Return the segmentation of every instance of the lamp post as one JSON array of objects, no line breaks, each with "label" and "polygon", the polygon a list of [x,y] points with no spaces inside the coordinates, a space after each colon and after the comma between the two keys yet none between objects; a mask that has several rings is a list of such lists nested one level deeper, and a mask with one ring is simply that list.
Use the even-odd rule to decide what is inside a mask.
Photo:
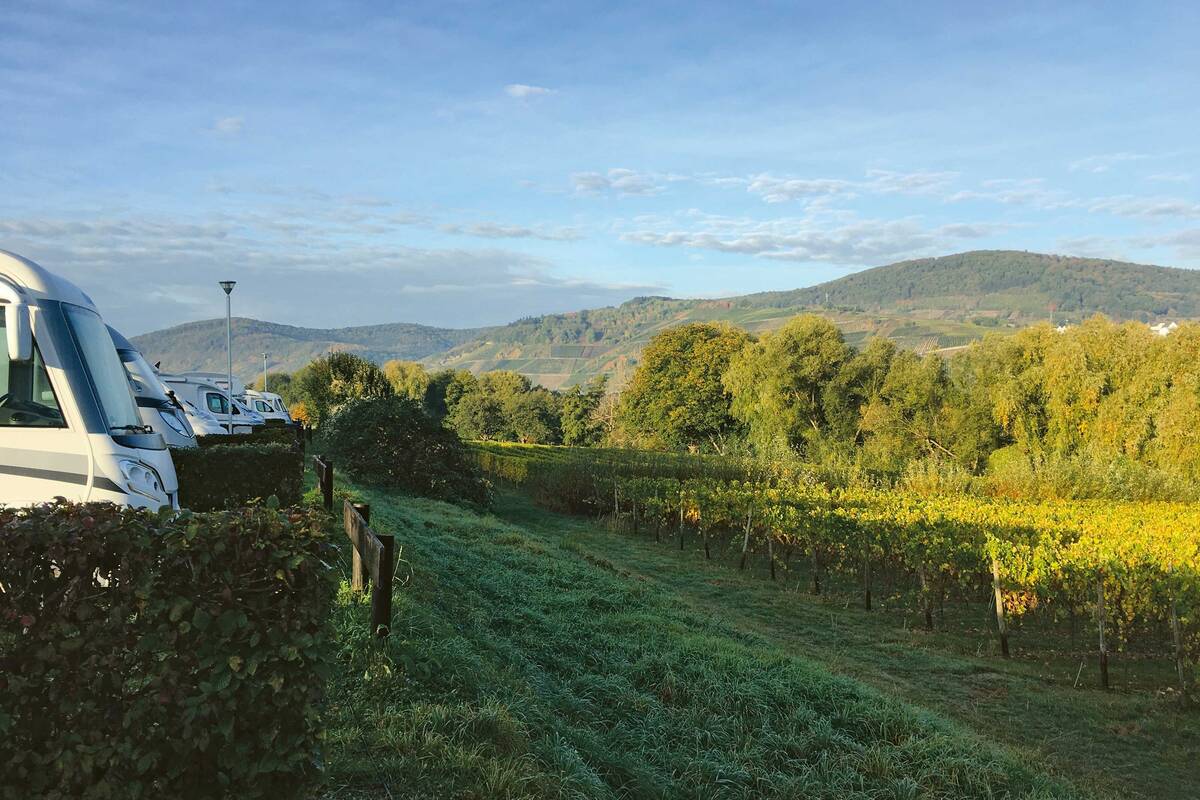
[{"label": "lamp post", "polygon": [[268,391],[267,378],[267,359],[268,355],[267,351],[262,353],[263,361],[263,391],[264,393]]},{"label": "lamp post", "polygon": [[232,435],[233,431],[232,383],[231,310],[231,293],[237,281],[226,280],[218,282],[226,295],[227,305],[227,392],[228,433]]}]

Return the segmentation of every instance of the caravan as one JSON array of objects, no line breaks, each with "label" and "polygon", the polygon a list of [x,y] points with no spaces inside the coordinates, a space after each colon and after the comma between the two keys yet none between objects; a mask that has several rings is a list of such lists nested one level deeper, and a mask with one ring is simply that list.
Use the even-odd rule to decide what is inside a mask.
[{"label": "caravan", "polygon": [[161,379],[181,402],[192,404],[196,408],[207,411],[223,425],[232,427],[232,433],[250,433],[263,427],[266,423],[262,416],[238,399],[238,394],[245,390],[235,379],[232,395],[232,415],[229,401],[228,380],[226,376],[213,373],[196,372],[180,374],[160,374]]},{"label": "caravan", "polygon": [[291,417],[281,395],[270,392],[246,389],[240,397],[246,404],[263,416],[267,426],[295,426],[295,422]]},{"label": "caravan", "polygon": [[60,496],[74,501],[110,501],[118,504],[145,507],[178,506],[178,488],[173,463],[162,436],[143,424],[126,373],[107,328],[91,300],[76,286],[24,258],[0,250],[0,504],[19,505],[48,501]]},{"label": "caravan", "polygon": [[158,376],[139,351],[119,332],[109,326],[109,331],[118,354],[127,371],[141,420],[149,427],[161,434],[169,447],[197,447],[196,435],[181,404],[167,395]]}]

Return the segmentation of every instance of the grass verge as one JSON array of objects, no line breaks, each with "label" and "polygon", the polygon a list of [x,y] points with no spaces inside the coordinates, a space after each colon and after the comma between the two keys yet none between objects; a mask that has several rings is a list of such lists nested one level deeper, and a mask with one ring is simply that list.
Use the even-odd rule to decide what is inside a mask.
[{"label": "grass verge", "polygon": [[[396,535],[405,583],[397,589],[394,634],[382,645],[369,637],[366,604],[343,593],[337,607],[339,672],[330,687],[327,798],[471,797],[924,798],[1039,798],[1083,796],[1003,745],[852,678],[840,677],[809,656],[808,649],[664,582],[590,545],[589,536],[626,550],[638,542],[609,534],[589,523],[548,515],[507,494],[497,515],[482,515],[447,504],[375,492],[361,492],[372,507],[373,524]],[[702,578],[665,547],[658,567],[682,581]]]}]

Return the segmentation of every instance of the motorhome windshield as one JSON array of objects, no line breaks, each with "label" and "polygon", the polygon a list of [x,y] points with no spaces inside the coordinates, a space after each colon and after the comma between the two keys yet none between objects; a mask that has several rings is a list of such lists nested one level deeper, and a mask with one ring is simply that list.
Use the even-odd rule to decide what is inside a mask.
[{"label": "motorhome windshield", "polygon": [[63,308],[83,361],[95,387],[104,417],[111,430],[140,430],[144,428],[137,411],[130,388],[126,371],[119,358],[108,330],[100,316],[91,310],[78,306],[64,304]]},{"label": "motorhome windshield", "polygon": [[121,349],[117,352],[128,374],[134,393],[138,397],[145,397],[170,402],[162,387],[160,380],[142,354],[136,350]]}]

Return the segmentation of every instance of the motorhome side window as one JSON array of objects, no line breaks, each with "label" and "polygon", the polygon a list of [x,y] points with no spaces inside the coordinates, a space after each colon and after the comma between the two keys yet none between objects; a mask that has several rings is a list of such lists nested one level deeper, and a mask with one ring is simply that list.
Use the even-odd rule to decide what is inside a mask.
[{"label": "motorhome side window", "polygon": [[[7,348],[0,346],[0,427],[65,427],[65,422],[51,384],[40,352],[35,342],[32,359],[27,362],[13,362],[9,360]],[[0,343],[5,341],[7,333],[5,326],[5,309],[0,306]]]},{"label": "motorhome side window", "polygon": [[[229,408],[227,398],[222,394],[209,392],[206,396],[206,400],[209,411],[215,414],[225,415],[229,415]],[[233,412],[234,415],[241,414],[235,405]]]}]

